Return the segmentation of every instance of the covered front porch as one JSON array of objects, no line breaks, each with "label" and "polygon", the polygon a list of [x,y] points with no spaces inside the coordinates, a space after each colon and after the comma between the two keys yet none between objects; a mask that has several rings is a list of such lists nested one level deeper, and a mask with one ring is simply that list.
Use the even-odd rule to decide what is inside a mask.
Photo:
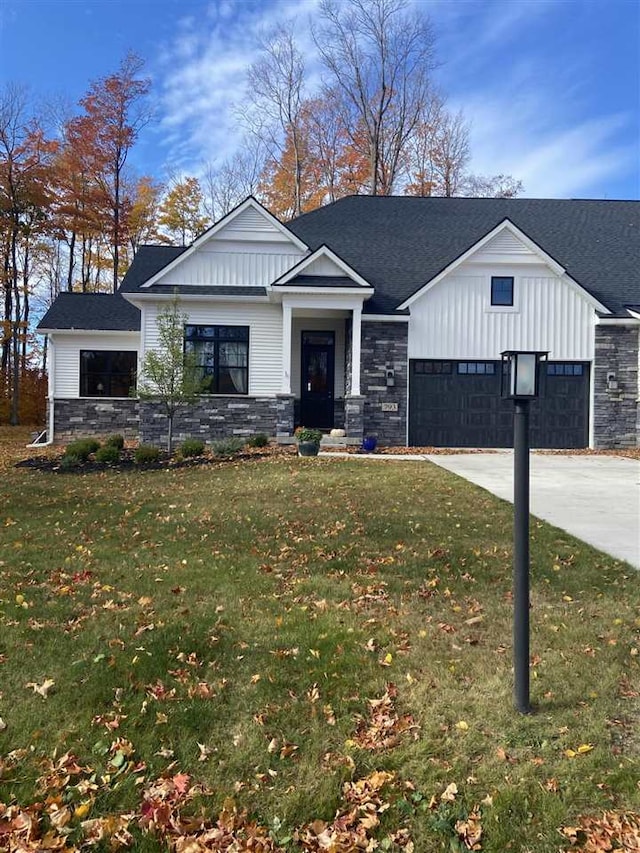
[{"label": "covered front porch", "polygon": [[344,429],[349,442],[360,443],[363,436],[364,397],[360,387],[362,297],[355,300],[345,295],[340,298],[333,296],[331,307],[327,305],[326,296],[314,299],[310,294],[298,299],[283,298],[282,375],[280,399],[284,417],[277,433],[281,439],[291,436],[298,426],[314,427],[328,433],[333,429]]},{"label": "covered front porch", "polygon": [[361,393],[361,350],[363,305],[374,293],[373,287],[326,246],[321,246],[274,283],[273,294],[282,306],[282,370],[280,399],[283,417],[278,426],[278,434],[282,439],[292,435],[297,426],[313,427],[328,432],[335,428],[344,429],[348,438],[355,441],[362,441],[364,429],[364,398]]}]

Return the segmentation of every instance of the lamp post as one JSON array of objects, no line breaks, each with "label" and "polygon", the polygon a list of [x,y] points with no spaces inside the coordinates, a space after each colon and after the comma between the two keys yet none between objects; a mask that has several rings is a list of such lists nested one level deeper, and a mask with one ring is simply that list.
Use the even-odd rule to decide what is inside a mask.
[{"label": "lamp post", "polygon": [[529,610],[530,606],[529,583],[529,496],[530,492],[529,475],[529,402],[539,396],[540,363],[549,353],[536,351],[503,351],[502,356],[502,397],[514,400],[514,528],[513,595],[514,616],[513,625],[514,704],[517,710],[525,715],[531,712],[529,682]]}]

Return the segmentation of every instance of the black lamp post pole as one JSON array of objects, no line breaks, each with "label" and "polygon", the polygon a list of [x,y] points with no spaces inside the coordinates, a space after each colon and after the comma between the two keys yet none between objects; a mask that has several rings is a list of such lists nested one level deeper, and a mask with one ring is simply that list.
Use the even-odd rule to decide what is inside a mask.
[{"label": "black lamp post pole", "polygon": [[514,553],[513,576],[513,599],[514,613],[513,636],[514,690],[514,703],[517,710],[524,714],[532,712],[529,701],[529,609],[530,605],[529,584],[529,400],[516,400],[514,419]]}]

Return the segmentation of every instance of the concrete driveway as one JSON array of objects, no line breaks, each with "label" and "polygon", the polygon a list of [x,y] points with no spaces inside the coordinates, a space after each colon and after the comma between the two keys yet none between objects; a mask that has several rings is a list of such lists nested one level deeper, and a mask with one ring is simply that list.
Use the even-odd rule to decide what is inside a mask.
[{"label": "concrete driveway", "polygon": [[[596,456],[546,455],[531,453],[531,513],[562,529],[618,559],[625,560],[640,569],[640,462],[622,457]],[[510,450],[491,453],[481,453],[426,456],[430,461],[478,485],[499,497],[509,501],[513,501],[513,455]]]}]

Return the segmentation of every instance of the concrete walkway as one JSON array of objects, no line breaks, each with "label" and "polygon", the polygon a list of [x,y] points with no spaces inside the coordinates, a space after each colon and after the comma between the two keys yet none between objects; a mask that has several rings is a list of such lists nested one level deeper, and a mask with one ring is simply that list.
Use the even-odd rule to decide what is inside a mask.
[{"label": "concrete walkway", "polygon": [[[622,457],[596,456],[548,455],[531,453],[531,513],[562,529],[618,559],[625,560],[640,569],[640,462]],[[429,455],[424,458],[478,485],[499,497],[509,501],[513,501],[513,455],[510,450],[483,454]]]}]

